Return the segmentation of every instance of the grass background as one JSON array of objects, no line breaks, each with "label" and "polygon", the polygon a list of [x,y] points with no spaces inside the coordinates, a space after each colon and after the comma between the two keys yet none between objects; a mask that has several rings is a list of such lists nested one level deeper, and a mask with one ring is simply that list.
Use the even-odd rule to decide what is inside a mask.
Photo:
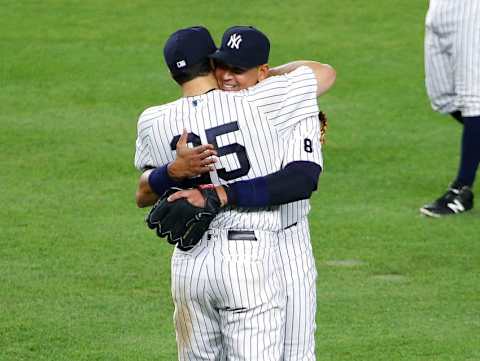
[{"label": "grass background", "polygon": [[329,115],[330,125],[325,153],[326,169],[312,202],[311,227],[318,274],[317,360],[465,360],[480,361],[480,226],[478,209],[460,217],[437,220],[420,217],[417,207],[441,194],[456,173],[461,129],[455,122],[430,111],[423,84],[423,24],[427,3],[415,0],[380,0],[373,2],[353,0],[306,0],[299,2],[244,1],[236,3],[217,1],[114,1],[5,0],[1,1],[0,42],[0,360],[176,360],[169,273],[170,246],[154,237],[143,225],[144,210],[135,209],[134,194],[138,175],[133,165],[137,115],[148,106],[172,100],[180,95],[163,64],[162,49],[166,37],[179,27],[201,24],[207,26],[218,41],[225,28],[235,24],[253,24],[268,34],[272,42],[271,65],[298,59],[313,59],[332,64],[338,70],[337,84],[320,102]]}]

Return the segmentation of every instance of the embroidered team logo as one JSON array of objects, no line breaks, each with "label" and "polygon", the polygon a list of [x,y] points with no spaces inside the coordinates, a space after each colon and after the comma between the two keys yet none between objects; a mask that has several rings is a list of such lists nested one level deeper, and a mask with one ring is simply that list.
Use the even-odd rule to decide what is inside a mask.
[{"label": "embroidered team logo", "polygon": [[182,61],[178,61],[177,64],[176,62],[177,68],[182,68],[186,66],[186,61],[184,60],[180,60]]},{"label": "embroidered team logo", "polygon": [[235,33],[231,35],[227,45],[228,46],[233,49],[239,49],[240,45],[241,41],[242,43],[242,39],[241,35]]}]

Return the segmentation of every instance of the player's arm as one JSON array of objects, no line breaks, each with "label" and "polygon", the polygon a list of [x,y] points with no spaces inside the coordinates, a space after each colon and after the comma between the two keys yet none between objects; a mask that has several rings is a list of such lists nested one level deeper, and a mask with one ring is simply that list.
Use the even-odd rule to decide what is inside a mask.
[{"label": "player's arm", "polygon": [[[283,169],[274,173],[265,176],[243,181],[234,182],[226,186],[217,186],[216,190],[223,206],[228,205],[236,207],[249,208],[254,208],[281,205],[300,200],[310,198],[313,191],[317,190],[318,179],[321,172],[321,166],[313,162],[292,162]],[[199,207],[204,207],[204,200],[199,190],[195,189],[189,189],[176,192],[167,199],[171,202],[181,198],[185,198],[193,205]]]},{"label": "player's arm", "polygon": [[226,190],[228,197],[228,203],[242,207],[279,205],[310,198],[312,193],[317,189],[318,181],[323,165],[323,160],[320,141],[320,124],[317,116],[312,116],[303,120],[294,127],[286,137],[285,152],[282,161],[285,165],[283,169],[267,176],[254,179],[253,182],[241,181],[231,184]]},{"label": "player's arm", "polygon": [[[286,166],[281,170],[262,177],[231,183],[227,186],[216,186],[217,193],[223,204],[245,208],[254,208],[280,205],[304,199],[310,198],[312,193],[317,189],[318,181],[323,165],[320,140],[320,129],[318,117],[308,117],[299,123],[287,136],[288,141],[285,145],[286,149],[283,161]],[[202,207],[204,201],[200,191],[192,189],[177,192],[169,198],[173,201],[179,198],[185,198],[195,206]]]},{"label": "player's arm", "polygon": [[136,194],[136,202],[138,207],[141,208],[147,207],[153,205],[165,191],[172,187],[183,188],[188,188],[190,183],[187,180],[187,175],[191,172],[179,173],[171,173],[170,170],[177,160],[167,164],[156,168],[148,169],[143,173],[141,175],[139,179]]},{"label": "player's arm", "polygon": [[217,161],[213,156],[217,154],[211,144],[197,146],[193,148],[189,148],[187,144],[188,133],[184,130],[176,145],[176,159],[168,164],[152,169],[148,169],[140,176],[136,193],[136,200],[137,206],[141,208],[153,205],[164,192],[171,187],[177,187],[184,188],[189,186],[188,178],[203,174],[212,170],[213,163]]},{"label": "player's arm", "polygon": [[328,91],[333,85],[336,79],[336,72],[334,68],[328,64],[324,64],[314,61],[302,60],[298,60],[275,67],[269,69],[269,76],[281,75],[292,72],[301,66],[306,66],[310,68],[313,72],[317,80],[317,96],[321,95]]},{"label": "player's arm", "polygon": [[148,181],[149,176],[154,169],[149,169],[140,176],[136,193],[136,202],[138,207],[141,208],[149,206],[154,204],[158,200],[159,196],[152,190]]},{"label": "player's arm", "polygon": [[227,204],[240,207],[261,207],[281,205],[304,199],[309,199],[312,193],[317,189],[318,181],[321,171],[321,166],[313,162],[305,161],[291,162],[281,170],[263,177],[258,177],[251,180],[235,182],[224,189],[227,195]]}]

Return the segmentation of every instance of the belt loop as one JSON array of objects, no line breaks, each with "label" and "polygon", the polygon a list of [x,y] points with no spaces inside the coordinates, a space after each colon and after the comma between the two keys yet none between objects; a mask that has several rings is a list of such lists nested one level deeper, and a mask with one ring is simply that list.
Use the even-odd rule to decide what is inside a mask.
[{"label": "belt loop", "polygon": [[284,230],[286,230],[293,227],[297,225],[298,222],[296,222],[284,228]]}]

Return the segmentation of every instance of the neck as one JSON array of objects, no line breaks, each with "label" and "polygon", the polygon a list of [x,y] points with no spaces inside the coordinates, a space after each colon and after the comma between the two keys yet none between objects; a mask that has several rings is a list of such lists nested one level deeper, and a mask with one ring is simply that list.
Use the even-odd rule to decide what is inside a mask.
[{"label": "neck", "polygon": [[218,89],[218,84],[213,74],[207,74],[209,75],[197,77],[194,79],[185,83],[181,85],[183,96],[185,97],[190,96],[194,96],[203,94],[213,89]]}]

